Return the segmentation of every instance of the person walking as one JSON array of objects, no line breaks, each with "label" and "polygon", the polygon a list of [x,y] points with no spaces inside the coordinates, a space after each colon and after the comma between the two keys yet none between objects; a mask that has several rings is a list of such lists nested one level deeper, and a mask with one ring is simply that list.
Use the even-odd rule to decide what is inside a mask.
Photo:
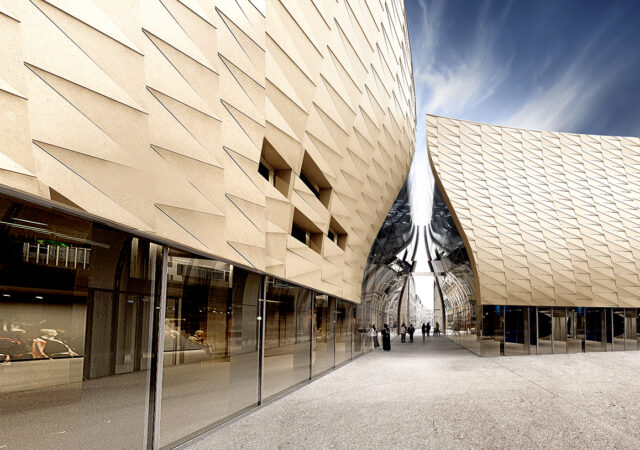
[{"label": "person walking", "polygon": [[426,324],[424,323],[422,323],[421,330],[423,339],[423,343],[425,340],[426,328]]},{"label": "person walking", "polygon": [[373,325],[372,323],[370,331],[370,335],[372,338],[373,346],[374,350],[378,349],[380,347],[378,339],[378,333],[374,323]]},{"label": "person walking", "polygon": [[415,326],[414,328],[413,324],[409,324],[408,331],[410,339],[410,343],[413,343],[413,337],[415,330]]},{"label": "person walking", "polygon": [[386,351],[390,351],[391,349],[390,341],[391,341],[390,337],[391,333],[389,328],[387,324],[384,324],[382,331],[382,336],[383,350]]},{"label": "person walking", "polygon": [[429,337],[431,328],[430,322],[427,322],[426,327],[426,333],[427,337]]},{"label": "person walking", "polygon": [[436,322],[434,332],[434,336],[439,336],[440,334],[440,327],[439,322]]},{"label": "person walking", "polygon": [[406,342],[406,338],[407,328],[404,322],[403,322],[400,330],[401,334],[401,343],[405,343]]}]

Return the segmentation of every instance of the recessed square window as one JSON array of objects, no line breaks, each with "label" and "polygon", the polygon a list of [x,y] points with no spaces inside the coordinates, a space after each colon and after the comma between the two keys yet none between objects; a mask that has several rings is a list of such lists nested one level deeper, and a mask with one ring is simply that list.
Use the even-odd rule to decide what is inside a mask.
[{"label": "recessed square window", "polygon": [[305,152],[300,173],[300,178],[303,182],[320,201],[327,209],[329,208],[332,189],[331,185],[322,171],[308,153]]},{"label": "recessed square window", "polygon": [[290,167],[274,147],[265,139],[263,142],[261,156],[258,167],[258,171],[260,175],[279,191],[282,195],[288,198],[290,197],[290,191],[292,171]]},{"label": "recessed square window", "polygon": [[294,213],[291,231],[291,235],[299,241],[303,243],[318,253],[322,254],[322,249],[324,233],[318,228],[316,224],[309,219],[297,209],[294,209]]}]

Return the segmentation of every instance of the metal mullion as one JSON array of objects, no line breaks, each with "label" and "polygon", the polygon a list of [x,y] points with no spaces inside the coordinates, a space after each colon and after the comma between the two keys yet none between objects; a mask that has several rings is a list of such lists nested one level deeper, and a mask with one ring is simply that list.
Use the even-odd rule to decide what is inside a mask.
[{"label": "metal mullion", "polygon": [[550,309],[551,315],[550,320],[551,318],[551,338],[552,350],[552,354],[555,354],[555,349],[554,330],[554,309],[552,306]]},{"label": "metal mullion", "polygon": [[264,362],[266,315],[266,308],[267,276],[262,276],[262,287],[259,302],[259,335],[258,350],[259,354],[258,369],[258,392],[257,405],[262,404],[263,397],[264,375]]},{"label": "metal mullion", "polygon": [[313,375],[313,347],[315,340],[315,332],[314,319],[316,303],[316,292],[312,290],[311,297],[311,306],[310,323],[311,321],[310,328],[310,334],[309,357],[309,375],[308,379],[311,380]]},{"label": "metal mullion", "polygon": [[540,337],[539,328],[539,318],[538,307],[535,307],[535,311],[536,329],[536,355],[539,355],[539,335]]},{"label": "metal mullion", "polygon": [[152,350],[151,373],[151,391],[153,395],[151,402],[150,419],[151,423],[149,428],[151,436],[147,446],[155,450],[159,449],[160,435],[161,407],[162,395],[162,385],[164,350],[164,327],[166,312],[167,290],[168,246],[162,246],[162,264],[160,284],[160,296],[156,305],[155,301],[153,307],[151,316],[155,323],[156,327],[156,331],[153,335]]}]

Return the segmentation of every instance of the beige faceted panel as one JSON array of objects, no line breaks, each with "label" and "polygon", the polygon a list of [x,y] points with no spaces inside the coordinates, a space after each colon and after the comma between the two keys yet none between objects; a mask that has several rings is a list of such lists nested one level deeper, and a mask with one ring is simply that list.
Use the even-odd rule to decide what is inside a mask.
[{"label": "beige faceted panel", "polygon": [[481,303],[508,305],[607,306],[640,307],[640,240],[640,200],[637,195],[640,190],[640,138],[584,135],[515,129],[427,115],[427,145],[433,171],[471,256],[473,268]]},{"label": "beige faceted panel", "polygon": [[[343,298],[359,301],[364,266],[372,243],[408,172],[414,151],[415,101],[407,26],[402,2],[353,0],[327,1],[267,0],[262,11],[249,0],[144,0],[138,1],[0,0],[0,184],[14,191],[61,203],[157,237]],[[628,262],[633,256],[622,245],[608,264],[625,273],[625,292],[634,293],[634,273]],[[297,221],[311,233],[308,245],[292,237],[292,224]],[[627,217],[616,217],[613,210],[591,213],[598,224],[598,213],[607,214],[609,225],[629,226]],[[274,163],[275,182],[265,180],[258,170],[261,161]],[[319,182],[318,197],[303,181],[303,173]],[[620,201],[633,201],[632,195],[620,192]],[[598,292],[608,293],[606,280],[601,281]],[[329,231],[339,234],[338,243],[328,238]],[[603,225],[600,233],[616,233]],[[593,249],[603,244],[594,236]]]}]

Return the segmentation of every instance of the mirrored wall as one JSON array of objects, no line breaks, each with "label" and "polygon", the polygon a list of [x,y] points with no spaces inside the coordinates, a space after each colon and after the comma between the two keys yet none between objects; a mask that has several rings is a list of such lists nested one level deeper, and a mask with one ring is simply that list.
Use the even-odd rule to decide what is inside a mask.
[{"label": "mirrored wall", "polygon": [[640,349],[640,309],[632,308],[548,307],[507,306],[492,305],[482,307],[482,321],[481,352],[473,345],[465,345],[465,340],[451,338],[476,353],[486,356],[571,353],[636,350]]}]

